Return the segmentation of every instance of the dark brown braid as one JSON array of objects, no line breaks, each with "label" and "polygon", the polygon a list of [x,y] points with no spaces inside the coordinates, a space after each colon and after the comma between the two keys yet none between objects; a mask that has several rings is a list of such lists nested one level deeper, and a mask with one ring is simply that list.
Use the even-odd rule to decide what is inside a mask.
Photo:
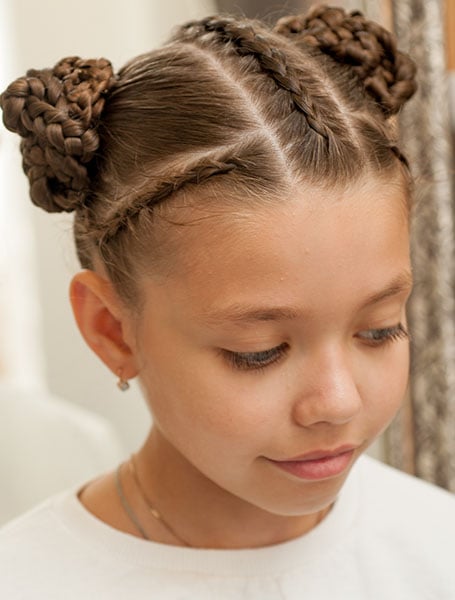
[{"label": "dark brown braid", "polygon": [[99,223],[99,229],[96,233],[92,227],[92,232],[99,236],[99,247],[103,246],[105,242],[114,237],[120,230],[128,227],[129,222],[133,221],[144,208],[156,206],[164,200],[190,184],[202,184],[212,177],[219,175],[226,174],[236,168],[243,168],[244,166],[241,161],[233,159],[229,162],[225,162],[208,159],[200,163],[180,174],[159,183],[159,185],[152,193],[148,192],[135,198],[134,202],[130,202],[124,210],[116,211],[116,214],[112,215],[106,223]]},{"label": "dark brown braid", "polygon": [[[249,141],[241,140],[237,143],[223,148],[216,152],[212,151],[210,155],[197,158],[185,166],[181,172],[175,169],[173,174],[169,173],[157,178],[156,185],[148,179],[144,190],[138,189],[133,197],[129,196],[125,199],[120,199],[112,204],[112,210],[107,212],[102,220],[89,224],[91,235],[98,240],[98,246],[102,252],[102,247],[122,230],[127,230],[143,210],[147,208],[151,209],[189,185],[201,185],[218,176],[235,172],[237,182],[243,178],[245,182],[254,178],[257,162],[265,159],[262,145],[264,140],[253,138]],[[269,176],[273,177],[274,168],[270,167]],[[268,175],[262,176],[265,183],[268,179]],[[87,211],[86,218],[90,218],[90,211]]]},{"label": "dark brown braid", "polygon": [[279,87],[289,92],[294,107],[304,115],[310,128],[325,139],[329,139],[331,132],[326,126],[315,101],[308,92],[305,73],[294,68],[290,59],[282,50],[274,46],[267,38],[255,31],[252,24],[248,22],[240,23],[233,17],[226,17],[212,16],[199,21],[190,22],[183,26],[174,39],[196,40],[206,34],[213,34],[222,43],[231,43],[238,56],[253,56],[257,62],[262,71],[272,77]]},{"label": "dark brown braid", "polygon": [[11,84],[2,95],[0,100],[6,127],[22,136],[21,148],[23,157],[23,168],[30,181],[30,194],[34,203],[49,212],[72,211],[84,201],[90,183],[86,166],[93,157],[99,144],[96,125],[104,105],[104,95],[114,82],[111,64],[105,59],[84,61],[76,56],[61,60],[53,69],[31,70]]},{"label": "dark brown braid", "polygon": [[300,43],[316,47],[340,63],[351,65],[353,69],[363,82],[366,90],[378,103],[386,115],[396,113],[401,107],[414,93],[416,89],[415,77],[416,69],[412,60],[406,55],[397,50],[396,43],[392,34],[376,23],[368,20],[358,11],[347,13],[343,8],[323,6],[316,6],[306,15],[291,16],[280,19],[274,30]]}]

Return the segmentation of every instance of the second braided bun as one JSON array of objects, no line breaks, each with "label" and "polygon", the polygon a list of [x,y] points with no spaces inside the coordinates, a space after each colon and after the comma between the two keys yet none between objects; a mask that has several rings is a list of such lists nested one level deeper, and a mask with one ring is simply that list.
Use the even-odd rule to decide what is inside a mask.
[{"label": "second braided bun", "polygon": [[22,137],[21,147],[24,170],[30,182],[30,194],[33,202],[48,212],[71,212],[83,204],[89,185],[88,166],[100,144],[96,128],[105,100],[104,95],[114,83],[113,71],[110,62],[104,59],[92,60],[83,60],[78,57],[69,57],[61,60],[53,69],[29,70],[26,75],[13,82],[1,96],[0,103],[4,113],[4,122],[7,128]]},{"label": "second braided bun", "polygon": [[277,22],[274,30],[296,42],[317,47],[336,61],[350,66],[362,81],[366,90],[373,98],[387,116],[397,113],[401,107],[416,91],[415,75],[417,71],[412,60],[406,55],[397,50],[396,43],[393,35],[377,23],[369,20],[359,11],[348,13],[342,8],[323,5],[315,7],[305,15],[284,17]]}]

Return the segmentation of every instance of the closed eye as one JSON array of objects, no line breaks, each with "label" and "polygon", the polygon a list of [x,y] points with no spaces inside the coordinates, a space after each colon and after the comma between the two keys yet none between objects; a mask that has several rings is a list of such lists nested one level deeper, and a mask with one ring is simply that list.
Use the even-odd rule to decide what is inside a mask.
[{"label": "closed eye", "polygon": [[235,352],[223,349],[221,352],[223,356],[235,369],[242,370],[256,370],[264,368],[277,362],[284,356],[288,348],[288,343],[284,343],[273,348],[257,352]]},{"label": "closed eye", "polygon": [[360,339],[369,345],[375,347],[381,346],[388,343],[402,339],[409,339],[410,337],[408,332],[403,324],[401,322],[395,326],[391,327],[376,329],[372,329],[359,332],[356,337]]},{"label": "closed eye", "polygon": [[[224,349],[219,350],[223,357],[233,368],[244,371],[253,370],[260,370],[277,362],[284,356],[289,348],[288,343],[283,343],[278,346],[258,352],[236,352]],[[355,336],[366,344],[373,347],[378,347],[383,346],[388,343],[402,339],[409,339],[409,334],[404,325],[400,323],[392,327],[366,330],[360,332]]]}]

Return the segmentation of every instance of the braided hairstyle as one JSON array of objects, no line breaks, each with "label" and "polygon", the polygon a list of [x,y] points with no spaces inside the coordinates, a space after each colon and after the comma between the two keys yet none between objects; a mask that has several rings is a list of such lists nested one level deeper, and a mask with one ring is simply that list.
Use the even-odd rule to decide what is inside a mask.
[{"label": "braided hairstyle", "polygon": [[109,61],[65,58],[52,69],[32,70],[11,84],[0,98],[6,127],[20,135],[24,170],[30,180],[31,201],[49,212],[75,211],[75,241],[82,267],[91,268],[101,259],[120,296],[127,301],[137,300],[136,275],[150,264],[150,255],[165,255],[161,242],[149,252],[156,219],[182,191],[209,191],[213,197],[223,198],[223,189],[249,203],[265,196],[278,198],[303,181],[324,187],[347,184],[362,173],[385,174],[400,172],[408,177],[406,161],[397,147],[392,118],[415,91],[415,67],[410,58],[397,50],[394,36],[356,11],[349,13],[340,8],[318,6],[307,14],[282,18],[272,30],[261,22],[229,16],[215,16],[182,25],[164,47],[134,59],[114,75]]},{"label": "braided hairstyle", "polygon": [[287,36],[300,46],[312,45],[342,64],[350,65],[352,69],[362,81],[365,89],[377,102],[378,107],[387,115],[395,114],[415,91],[415,66],[408,56],[397,50],[396,41],[392,34],[373,21],[367,20],[360,11],[354,11],[349,14],[339,8],[317,6],[307,15],[284,17],[278,21],[275,31]]},{"label": "braided hairstyle", "polygon": [[104,95],[112,84],[113,74],[111,64],[105,60],[84,61],[76,57],[62,59],[53,69],[29,70],[26,77],[22,77],[11,84],[1,98],[5,126],[20,135],[24,170],[30,181],[30,193],[32,201],[49,212],[73,211],[83,202],[89,187],[87,168],[99,146],[99,138],[95,130],[104,105]]}]

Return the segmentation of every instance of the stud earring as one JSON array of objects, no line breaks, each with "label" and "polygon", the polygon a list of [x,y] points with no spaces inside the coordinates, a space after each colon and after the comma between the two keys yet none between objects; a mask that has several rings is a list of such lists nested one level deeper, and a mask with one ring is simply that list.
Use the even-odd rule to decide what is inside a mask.
[{"label": "stud earring", "polygon": [[118,374],[119,378],[117,382],[117,386],[123,393],[123,391],[127,391],[130,387],[128,380],[124,379],[122,375],[122,369],[119,369]]}]

